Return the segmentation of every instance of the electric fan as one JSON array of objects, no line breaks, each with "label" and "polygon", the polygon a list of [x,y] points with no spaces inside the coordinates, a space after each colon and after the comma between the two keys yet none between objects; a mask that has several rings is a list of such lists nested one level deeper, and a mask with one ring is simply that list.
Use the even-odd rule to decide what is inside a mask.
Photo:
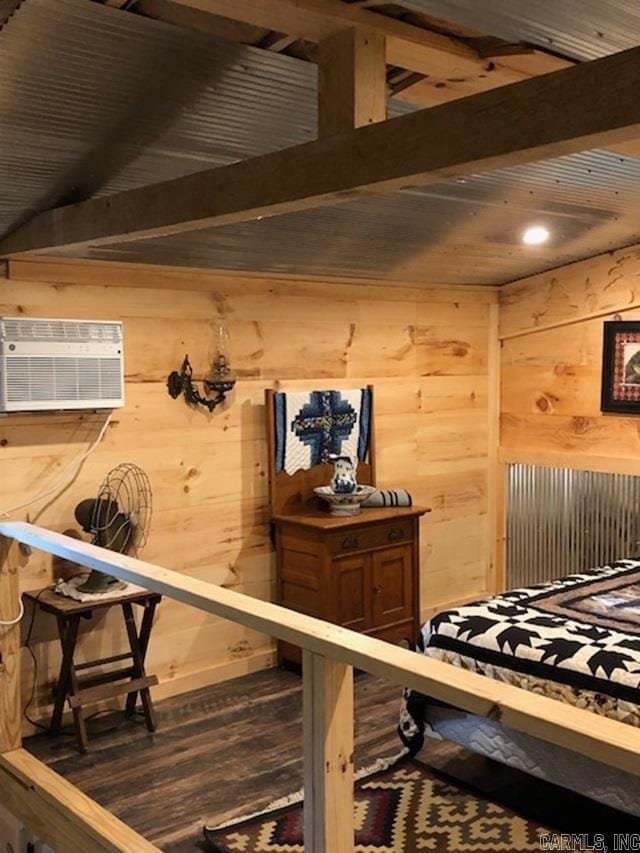
[{"label": "electric fan", "polygon": [[[147,541],[152,511],[152,496],[149,478],[142,469],[132,463],[123,463],[111,470],[103,481],[96,497],[81,501],[75,508],[75,516],[84,531],[92,535],[92,544],[123,554],[137,556],[145,545]],[[93,570],[84,584],[78,587],[81,592],[99,594],[125,588],[126,584],[109,575]]]}]

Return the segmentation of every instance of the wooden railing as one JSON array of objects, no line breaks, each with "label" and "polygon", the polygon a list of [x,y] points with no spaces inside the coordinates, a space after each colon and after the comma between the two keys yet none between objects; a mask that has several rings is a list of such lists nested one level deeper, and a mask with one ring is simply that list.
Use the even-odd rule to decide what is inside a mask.
[{"label": "wooden railing", "polygon": [[[353,850],[353,667],[361,669],[478,715],[483,716],[624,771],[640,775],[640,730],[632,727],[408,651],[302,614],[160,567],[103,549],[23,522],[0,522],[0,620],[8,621],[19,612],[18,576],[20,560],[18,542],[102,572],[303,648],[304,786],[305,850],[314,853],[348,853]],[[24,823],[59,850],[79,850],[77,840],[70,844],[68,830],[73,825],[83,837],[93,837],[92,850],[146,851],[156,849],[21,749],[18,658],[19,626],[0,628],[0,754],[0,788],[2,798]],[[44,823],[41,808],[58,819]]]}]

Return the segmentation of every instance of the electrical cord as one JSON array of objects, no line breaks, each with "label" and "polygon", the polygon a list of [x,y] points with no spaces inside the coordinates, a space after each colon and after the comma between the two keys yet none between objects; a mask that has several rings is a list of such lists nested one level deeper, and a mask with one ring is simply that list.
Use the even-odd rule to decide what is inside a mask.
[{"label": "electrical cord", "polygon": [[[13,513],[31,506],[53,495],[57,496],[62,491],[71,483],[88,457],[96,448],[102,440],[112,418],[112,414],[110,412],[97,437],[86,451],[82,454],[78,460],[69,464],[56,478],[53,485],[45,491],[41,492],[25,502],[8,508],[0,509],[0,516],[9,516]],[[71,468],[73,473],[65,477],[68,473]]]},{"label": "electrical cord", "polygon": [[[112,418],[112,414],[110,412],[97,437],[76,462],[70,463],[55,479],[53,484],[46,490],[38,494],[24,503],[0,510],[0,516],[9,516],[15,512],[28,507],[62,491],[71,483],[79,471],[83,463],[101,442]],[[35,727],[47,731],[46,727],[30,718],[28,711],[34,700],[37,682],[38,666],[37,658],[30,644],[34,626],[38,600],[40,596],[47,588],[43,588],[35,599],[25,645],[33,661],[34,673],[32,687],[29,699],[23,710],[23,714],[26,720]],[[19,623],[24,617],[25,611],[23,601],[21,597],[19,614],[14,620],[0,620],[0,627],[10,627]],[[66,476],[70,470],[70,476]]]},{"label": "electrical cord", "polygon": [[21,597],[19,603],[19,613],[17,617],[11,620],[6,621],[4,620],[0,620],[0,627],[9,627],[17,625],[21,621],[24,616],[25,611],[24,604]]},{"label": "electrical cord", "polygon": [[[83,463],[101,442],[112,419],[112,412],[107,418],[95,440],[76,462],[70,463],[55,479],[53,484],[46,490],[38,494],[24,503],[0,510],[0,516],[9,516],[13,513],[31,506],[53,495],[57,495],[71,483],[79,471]],[[48,731],[48,727],[32,719],[29,715],[29,710],[34,700],[38,675],[38,663],[37,658],[31,646],[31,640],[34,627],[38,601],[41,595],[48,589],[54,589],[51,585],[40,590],[34,601],[30,622],[25,641],[25,647],[31,656],[33,664],[33,679],[29,698],[23,710],[23,716],[31,725],[43,731]],[[16,625],[24,618],[25,612],[24,604],[21,597],[19,614],[15,619],[8,621],[0,620],[0,627],[10,627]],[[86,718],[87,722],[105,713],[111,713],[110,708],[95,712]],[[71,475],[63,478],[71,469]]]},{"label": "electrical cord", "polygon": [[[40,598],[45,591],[54,589],[53,584],[40,590],[33,602],[33,607],[25,641],[25,647],[31,656],[33,664],[33,676],[30,694],[29,698],[23,710],[23,716],[32,726],[42,731],[49,732],[49,727],[36,721],[29,716],[29,710],[34,700],[38,676],[38,663],[36,655],[31,646],[31,641],[35,623],[36,612],[38,609],[38,602]],[[100,716],[113,713],[113,709],[105,709],[96,711],[85,718],[86,723]],[[68,732],[61,730],[60,735],[74,735],[73,731]],[[142,715],[137,710],[134,714],[142,719]],[[24,615],[24,604],[22,608]]]},{"label": "electrical cord", "polygon": [[29,710],[34,700],[37,682],[38,670],[38,663],[37,658],[31,646],[31,641],[39,599],[45,591],[54,587],[50,586],[44,588],[39,591],[33,603],[33,607],[30,622],[25,641],[25,646],[32,659],[34,670],[30,696],[23,710],[23,716],[31,725],[43,731],[47,731],[48,727],[32,719],[29,715]]},{"label": "electrical cord", "polygon": [[33,727],[46,732],[49,730],[48,726],[38,722],[30,717],[29,710],[34,700],[38,677],[38,663],[36,655],[31,646],[31,640],[35,623],[35,619],[38,608],[38,602],[41,596],[45,591],[53,589],[53,586],[48,586],[39,591],[33,603],[33,607],[30,622],[25,641],[25,646],[31,657],[33,664],[33,676],[29,698],[23,710],[23,716]]}]

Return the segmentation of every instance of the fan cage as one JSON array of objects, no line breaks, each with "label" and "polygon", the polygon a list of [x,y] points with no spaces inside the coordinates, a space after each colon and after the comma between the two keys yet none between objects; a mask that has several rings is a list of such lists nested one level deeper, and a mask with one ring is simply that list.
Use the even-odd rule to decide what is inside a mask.
[{"label": "fan cage", "polygon": [[152,495],[150,482],[146,473],[138,466],[132,463],[122,463],[109,472],[100,487],[94,507],[91,523],[91,531],[94,544],[136,557],[147,543],[152,512]]}]

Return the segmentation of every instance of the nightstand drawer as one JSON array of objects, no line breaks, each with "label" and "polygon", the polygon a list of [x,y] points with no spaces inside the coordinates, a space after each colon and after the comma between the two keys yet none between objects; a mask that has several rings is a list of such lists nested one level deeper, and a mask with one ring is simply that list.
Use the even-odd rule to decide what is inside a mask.
[{"label": "nightstand drawer", "polygon": [[330,551],[334,555],[339,555],[391,546],[401,543],[412,542],[414,534],[414,524],[413,519],[409,518],[378,525],[358,528],[333,534],[329,538]]}]

